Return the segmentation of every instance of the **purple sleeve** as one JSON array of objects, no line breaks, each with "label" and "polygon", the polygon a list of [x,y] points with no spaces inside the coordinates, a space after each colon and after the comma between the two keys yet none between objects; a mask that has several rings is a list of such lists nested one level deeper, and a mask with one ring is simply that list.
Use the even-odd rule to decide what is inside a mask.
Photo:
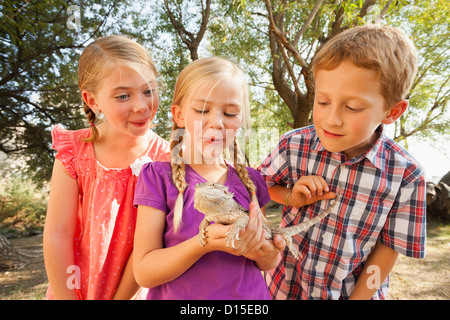
[{"label": "purple sleeve", "polygon": [[252,168],[248,167],[247,169],[251,178],[253,182],[256,187],[256,194],[260,207],[262,207],[268,203],[271,199],[268,190],[267,186],[263,177],[260,172]]},{"label": "purple sleeve", "polygon": [[169,209],[167,206],[167,169],[165,163],[161,162],[152,162],[144,164],[137,181],[134,198],[134,206],[142,205],[149,206],[168,213]]}]

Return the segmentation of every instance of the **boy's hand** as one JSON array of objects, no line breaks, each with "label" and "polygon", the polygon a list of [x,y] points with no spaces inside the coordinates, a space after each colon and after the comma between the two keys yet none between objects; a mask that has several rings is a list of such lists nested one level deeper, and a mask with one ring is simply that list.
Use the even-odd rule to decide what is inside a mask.
[{"label": "boy's hand", "polygon": [[328,185],[323,178],[324,177],[312,175],[310,176],[303,176],[297,181],[292,190],[292,194],[288,196],[288,202],[289,206],[301,207],[307,205],[314,203],[320,200],[334,199],[337,195],[333,192],[330,192]]}]

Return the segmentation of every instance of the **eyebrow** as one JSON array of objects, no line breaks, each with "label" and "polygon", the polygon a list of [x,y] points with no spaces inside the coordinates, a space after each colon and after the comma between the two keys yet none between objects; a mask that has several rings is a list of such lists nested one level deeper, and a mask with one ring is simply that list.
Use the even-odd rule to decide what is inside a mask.
[{"label": "eyebrow", "polygon": [[[134,87],[118,86],[120,87],[116,87],[111,90],[112,91],[117,91],[131,89]],[[148,84],[149,86],[156,85],[156,82],[155,81],[151,81],[147,83],[146,82],[146,86]]]},{"label": "eyebrow", "polygon": [[[206,104],[206,105],[214,103],[215,102],[208,101],[210,100],[200,99],[195,99],[192,101],[202,103],[202,104]],[[237,107],[241,107],[241,104],[232,102],[228,102],[230,103],[225,104],[226,106]]]},{"label": "eyebrow", "polygon": [[[359,96],[346,96],[346,100],[351,101],[357,101],[363,103],[370,103],[370,101],[363,97]],[[321,95],[325,97],[327,99],[329,98],[329,94],[328,94],[325,92],[316,91],[316,98],[317,96],[317,95]]]},{"label": "eyebrow", "polygon": [[130,87],[126,87],[122,86],[121,87],[117,87],[112,89],[112,91],[118,91],[130,89]]}]

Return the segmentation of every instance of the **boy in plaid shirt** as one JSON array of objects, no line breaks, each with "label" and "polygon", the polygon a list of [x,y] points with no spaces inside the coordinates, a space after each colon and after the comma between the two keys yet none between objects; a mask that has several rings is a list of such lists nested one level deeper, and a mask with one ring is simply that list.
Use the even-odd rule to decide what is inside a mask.
[{"label": "boy in plaid shirt", "polygon": [[266,181],[272,200],[285,204],[281,226],[288,226],[298,224],[322,212],[328,206],[324,196],[337,193],[338,183],[343,187],[343,196],[332,212],[322,221],[293,238],[302,256],[297,262],[286,248],[280,262],[276,268],[266,273],[266,280],[273,299],[386,299],[388,276],[394,265],[399,253],[412,257],[421,258],[425,256],[426,222],[426,196],[424,172],[418,163],[400,146],[384,135],[384,125],[394,123],[405,111],[409,103],[405,99],[417,71],[416,49],[410,39],[399,29],[377,25],[365,25],[344,31],[327,42],[314,58],[313,69],[315,77],[315,98],[313,112],[314,126],[292,130],[283,135],[277,147],[265,160],[259,168]]}]

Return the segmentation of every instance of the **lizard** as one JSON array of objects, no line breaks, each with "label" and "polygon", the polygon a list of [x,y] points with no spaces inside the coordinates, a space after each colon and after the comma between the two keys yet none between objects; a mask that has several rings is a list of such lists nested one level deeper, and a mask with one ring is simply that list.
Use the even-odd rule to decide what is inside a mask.
[{"label": "lizard", "polygon": [[[248,211],[236,202],[233,198],[234,194],[227,189],[229,188],[221,184],[210,182],[196,184],[194,196],[194,208],[205,215],[199,227],[199,239],[200,245],[204,247],[207,243],[206,228],[213,222],[224,224],[226,225],[231,224],[233,225],[226,237],[227,247],[231,246],[235,249],[235,240],[239,240],[239,234],[240,230],[245,228],[249,220]],[[321,220],[329,214],[338,202],[342,194],[342,189],[339,183],[339,193],[326,210],[311,219],[300,224],[284,228],[271,226],[266,223],[262,223],[266,233],[266,239],[272,239],[275,234],[280,234],[285,240],[288,248],[291,252],[295,259],[299,259],[300,254],[297,249],[293,246],[292,236],[310,227]]]}]

